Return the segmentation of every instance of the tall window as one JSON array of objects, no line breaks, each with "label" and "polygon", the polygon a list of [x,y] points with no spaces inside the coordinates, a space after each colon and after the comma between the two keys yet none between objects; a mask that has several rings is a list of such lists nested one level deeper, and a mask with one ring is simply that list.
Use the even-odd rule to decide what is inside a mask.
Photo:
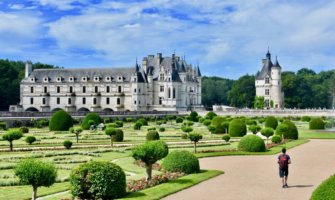
[{"label": "tall window", "polygon": [[70,106],[72,102],[71,98],[68,98],[68,103]]},{"label": "tall window", "polygon": [[84,96],[82,99],[82,104],[86,104],[86,98]]},{"label": "tall window", "polygon": [[69,92],[72,93],[73,91],[73,87],[71,85],[69,88]]},{"label": "tall window", "polygon": [[121,103],[120,98],[117,98],[117,105],[120,105]]},{"label": "tall window", "polygon": [[121,93],[122,91],[122,87],[120,86],[118,86],[118,92]]},{"label": "tall window", "polygon": [[98,93],[98,86],[95,86],[95,93]]},{"label": "tall window", "polygon": [[164,98],[160,97],[159,98],[159,105],[162,105],[162,99]]},{"label": "tall window", "polygon": [[47,93],[48,89],[47,90],[47,86],[44,86],[44,93]]},{"label": "tall window", "polygon": [[93,98],[93,104],[96,105],[97,103],[97,99],[95,98]]},{"label": "tall window", "polygon": [[60,104],[60,99],[61,98],[57,97],[57,104]]},{"label": "tall window", "polygon": [[171,98],[171,88],[168,88],[168,98]]},{"label": "tall window", "polygon": [[110,86],[107,86],[106,88],[106,92],[109,93],[110,91]]},{"label": "tall window", "polygon": [[83,86],[82,91],[83,89],[83,93],[86,93],[86,86]]},{"label": "tall window", "polygon": [[176,91],[174,87],[173,89],[173,99],[177,98],[176,97]]},{"label": "tall window", "polygon": [[44,98],[42,98],[42,104],[45,105],[46,103],[46,99]]},{"label": "tall window", "polygon": [[30,87],[30,92],[33,93],[34,93],[34,87]]},{"label": "tall window", "polygon": [[269,89],[265,89],[265,95],[269,95],[270,91],[269,93]]},{"label": "tall window", "polygon": [[160,86],[160,92],[164,92],[164,86]]},{"label": "tall window", "polygon": [[30,104],[34,104],[34,99],[32,98],[30,98]]},{"label": "tall window", "polygon": [[107,105],[110,104],[110,98],[106,98],[106,103]]},{"label": "tall window", "polygon": [[160,81],[164,81],[164,74],[160,74]]},{"label": "tall window", "polygon": [[265,83],[268,84],[270,83],[269,78],[267,76],[265,79]]},{"label": "tall window", "polygon": [[57,93],[60,93],[60,86],[57,86]]}]

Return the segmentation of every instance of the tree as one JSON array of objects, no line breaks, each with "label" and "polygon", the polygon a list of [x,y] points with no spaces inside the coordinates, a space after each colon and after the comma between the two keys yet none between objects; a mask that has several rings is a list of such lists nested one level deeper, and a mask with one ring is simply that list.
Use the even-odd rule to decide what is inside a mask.
[{"label": "tree", "polygon": [[150,141],[143,144],[137,146],[132,149],[132,155],[135,160],[140,160],[145,163],[147,176],[147,181],[150,181],[152,177],[152,166],[154,163],[168,155],[168,147],[166,143],[162,141]]},{"label": "tree", "polygon": [[79,140],[79,136],[81,132],[82,134],[83,129],[79,127],[77,128],[70,128],[69,132],[70,130],[70,133],[74,133],[76,137],[76,141],[78,144]]},{"label": "tree", "polygon": [[51,118],[49,124],[49,130],[52,131],[68,131],[73,125],[73,119],[70,114],[63,110],[58,110],[60,111],[55,112]]},{"label": "tree", "polygon": [[26,142],[30,145],[36,141],[36,138],[33,136],[27,136],[25,139]]},{"label": "tree", "polygon": [[111,143],[111,147],[113,147],[113,138],[116,134],[116,129],[114,128],[106,128],[105,130],[105,134],[109,136],[110,136]]},{"label": "tree", "polygon": [[250,125],[249,127],[249,131],[250,131],[254,134],[255,134],[261,130],[262,128],[258,125]]},{"label": "tree", "polygon": [[257,109],[264,109],[265,103],[264,97],[262,96],[255,96],[254,104],[254,108]]},{"label": "tree", "polygon": [[274,129],[267,127],[265,128],[264,128],[261,130],[261,134],[267,138],[267,145],[268,143],[268,138],[274,134]]},{"label": "tree", "polygon": [[18,176],[21,184],[25,184],[33,186],[32,200],[35,200],[37,196],[37,191],[38,187],[43,186],[48,187],[54,184],[56,180],[57,175],[57,171],[56,166],[50,163],[45,163],[39,160],[33,159],[26,159],[21,161],[20,161],[18,165],[15,167],[14,172],[16,176]]},{"label": "tree", "polygon": [[13,141],[16,140],[21,139],[19,138],[23,137],[23,133],[18,129],[12,129],[14,130],[10,130],[6,132],[6,133],[2,135],[3,140],[7,140],[9,142],[10,146],[10,151],[13,151]]},{"label": "tree", "polygon": [[209,124],[208,129],[212,135],[215,131],[216,129],[216,127],[214,125],[210,125]]},{"label": "tree", "polygon": [[251,75],[245,75],[241,77],[236,81],[235,81],[231,89],[228,93],[228,100],[231,106],[242,108],[243,107],[249,107],[249,108],[253,107],[254,100],[255,94],[255,77]]},{"label": "tree", "polygon": [[199,140],[200,140],[204,137],[200,134],[196,133],[190,133],[189,132],[188,137],[190,140],[191,141],[193,142],[194,146],[194,153],[196,153],[196,146]]}]

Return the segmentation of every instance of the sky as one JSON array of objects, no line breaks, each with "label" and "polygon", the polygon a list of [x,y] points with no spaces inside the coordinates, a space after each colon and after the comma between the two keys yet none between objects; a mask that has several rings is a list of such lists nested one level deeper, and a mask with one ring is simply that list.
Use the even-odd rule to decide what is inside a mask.
[{"label": "sky", "polygon": [[161,53],[165,56],[170,56],[174,52],[178,55],[185,58],[188,63],[194,66],[198,64],[203,75],[210,76],[220,76],[226,78],[235,79],[246,74],[254,74],[261,69],[261,61],[264,57],[269,47],[273,60],[277,57],[283,71],[296,71],[304,67],[312,69],[316,72],[335,69],[335,1],[329,0],[191,0],[29,0],[25,1],[13,0],[0,0],[0,58],[12,60],[28,60],[70,68],[107,67],[134,67],[137,58],[140,64],[143,57],[152,54]]}]

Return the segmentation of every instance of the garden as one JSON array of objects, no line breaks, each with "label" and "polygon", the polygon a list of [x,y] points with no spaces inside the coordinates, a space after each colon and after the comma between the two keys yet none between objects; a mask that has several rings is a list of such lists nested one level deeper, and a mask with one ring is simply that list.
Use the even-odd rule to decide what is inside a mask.
[{"label": "garden", "polygon": [[[309,138],[335,138],[335,134],[329,130],[335,125],[333,120],[324,118],[296,117],[277,118],[273,117],[257,117],[249,118],[243,117],[217,116],[214,112],[210,112],[205,116],[198,116],[197,112],[192,112],[187,116],[167,116],[160,118],[153,117],[141,118],[102,118],[94,113],[90,113],[83,120],[73,119],[64,111],[57,111],[50,120],[44,119],[32,121],[27,124],[16,123],[14,128],[8,128],[0,121],[0,178],[0,199],[28,199],[38,197],[45,199],[69,199],[73,197],[88,198],[125,198],[148,199],[148,195],[154,199],[160,198],[198,183],[224,173],[220,171],[200,169],[198,158],[202,157],[232,155],[269,154],[279,153],[282,146],[290,148],[307,142]],[[39,174],[43,177],[47,168],[49,177],[43,178],[50,181],[36,183],[31,181],[37,179],[31,174]],[[92,175],[92,179],[89,183],[81,184],[87,175]],[[29,166],[42,166],[34,167],[36,171],[29,171]],[[117,180],[113,184],[105,180]]]}]

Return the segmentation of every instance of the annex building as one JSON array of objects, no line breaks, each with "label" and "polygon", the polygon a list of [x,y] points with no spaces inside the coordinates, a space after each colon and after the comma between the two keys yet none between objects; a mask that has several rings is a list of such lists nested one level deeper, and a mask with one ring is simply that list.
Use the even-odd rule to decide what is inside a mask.
[{"label": "annex building", "polygon": [[20,88],[20,104],[10,106],[10,112],[32,111],[45,112],[49,112],[61,109],[71,112],[84,111],[166,111],[187,110],[201,106],[201,74],[199,66],[194,67],[173,53],[171,57],[163,57],[161,53],[157,53],[157,56],[149,55],[143,58],[141,67],[138,63],[133,67],[128,68],[80,69],[38,69],[32,70],[32,62],[27,62],[25,68],[25,78],[21,81]]}]

